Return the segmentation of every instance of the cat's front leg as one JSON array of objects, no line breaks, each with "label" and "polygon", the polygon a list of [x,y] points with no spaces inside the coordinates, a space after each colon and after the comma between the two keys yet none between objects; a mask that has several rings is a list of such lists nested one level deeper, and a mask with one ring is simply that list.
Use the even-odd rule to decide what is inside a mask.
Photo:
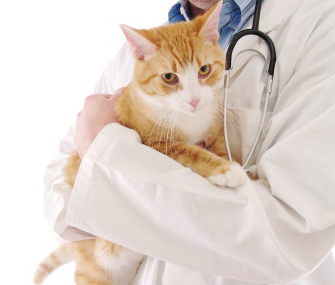
[{"label": "cat's front leg", "polygon": [[191,168],[195,172],[205,177],[213,183],[217,185],[223,186],[236,187],[244,183],[247,177],[244,171],[240,165],[234,162],[230,162],[227,160],[215,154],[200,147],[195,145],[191,145],[183,143],[180,143],[175,145],[168,154],[171,157],[176,160],[183,165]]}]

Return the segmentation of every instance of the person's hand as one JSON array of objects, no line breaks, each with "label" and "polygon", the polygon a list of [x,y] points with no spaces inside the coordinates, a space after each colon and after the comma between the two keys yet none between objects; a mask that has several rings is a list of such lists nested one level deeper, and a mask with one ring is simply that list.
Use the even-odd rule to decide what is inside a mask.
[{"label": "person's hand", "polygon": [[114,110],[116,103],[122,93],[123,88],[116,91],[115,95],[105,94],[101,94],[88,96],[85,100],[84,106],[82,111],[78,113],[75,130],[74,140],[75,146],[81,158],[85,155],[90,146],[100,131],[107,125],[114,122],[118,122]]}]

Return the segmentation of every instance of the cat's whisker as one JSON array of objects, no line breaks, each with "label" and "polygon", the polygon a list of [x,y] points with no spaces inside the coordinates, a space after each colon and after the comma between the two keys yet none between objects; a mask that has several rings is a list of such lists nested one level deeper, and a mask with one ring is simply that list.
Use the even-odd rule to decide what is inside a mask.
[{"label": "cat's whisker", "polygon": [[223,115],[219,110],[215,109],[214,110],[218,116],[222,119],[223,119]]},{"label": "cat's whisker", "polygon": [[[246,108],[247,106],[248,105],[244,102],[240,100],[236,99],[231,96],[229,97],[228,98],[228,102],[233,102],[238,103],[239,106],[241,106],[241,108]],[[223,91],[214,91],[213,94],[214,97],[221,97],[222,95],[222,99],[224,95]]]},{"label": "cat's whisker", "polygon": [[233,143],[235,138],[236,138],[236,131],[240,130],[239,129],[239,125],[236,122],[233,116],[230,115],[232,114],[227,113],[227,125],[231,125],[232,127],[231,126],[232,133],[231,140],[230,138],[231,143]]},{"label": "cat's whisker", "polygon": [[175,122],[176,116],[176,111],[174,111],[172,115],[171,125],[170,130],[170,150],[171,154],[173,150],[172,143],[173,139],[174,139],[173,135],[174,135]]},{"label": "cat's whisker", "polygon": [[175,135],[176,127],[178,120],[179,116],[179,112],[177,112],[175,111],[174,115],[174,119],[173,130],[171,134],[171,148],[173,151],[174,154],[176,148],[175,145]]},{"label": "cat's whisker", "polygon": [[176,112],[174,109],[171,115],[171,117],[169,129],[169,134],[170,132],[169,138],[170,148],[170,152],[172,152],[172,142],[173,136],[172,138],[173,130],[172,126],[174,125],[175,119],[175,112]]},{"label": "cat's whisker", "polygon": [[[232,134],[232,140],[234,140],[236,133],[234,132],[240,128],[234,119],[234,118],[228,110],[227,115],[227,125],[229,125],[234,126],[231,129],[233,133]],[[223,119],[224,119],[223,112],[223,106],[219,106],[214,104],[214,109],[217,114]]]},{"label": "cat's whisker", "polygon": [[168,115],[166,128],[166,132],[165,147],[165,152],[166,150],[165,154],[168,155],[168,147],[169,137],[169,133],[171,122],[171,115],[173,112],[173,110],[171,109]]},{"label": "cat's whisker", "polygon": [[[153,117],[153,121],[157,121],[156,122],[153,128],[152,128],[149,141],[151,146],[152,133],[153,134],[155,129],[158,127],[161,129],[163,128],[164,124],[164,122],[165,116],[168,111],[168,109],[166,109],[162,112],[157,112],[158,117]],[[155,141],[158,141],[158,137],[156,135]],[[159,130],[154,132],[157,134],[159,131]]]},{"label": "cat's whisker", "polygon": [[[164,115],[163,124],[163,125],[161,129],[161,133],[160,135],[159,142],[158,151],[160,151],[160,147],[161,145],[162,139],[164,132],[165,129],[168,121],[167,121],[165,116]],[[167,109],[167,113],[169,113],[170,109]]]},{"label": "cat's whisker", "polygon": [[168,134],[169,138],[168,141],[170,144],[170,150],[172,153],[172,146],[173,134],[173,130],[172,125],[175,125],[175,115],[176,111],[174,110],[172,110],[170,118],[170,121]]},{"label": "cat's whisker", "polygon": [[223,114],[218,111],[219,110],[214,109],[214,110],[216,113],[222,120],[223,122]]},{"label": "cat's whisker", "polygon": [[[229,110],[228,108],[227,113],[227,118],[235,122],[236,126],[237,126],[237,124],[234,118],[234,116],[232,110]],[[237,114],[235,113],[234,113],[235,115]]]},{"label": "cat's whisker", "polygon": [[214,102],[213,106],[215,110],[216,111],[220,114],[220,118],[222,115],[222,118],[224,114],[224,110],[222,106],[218,104],[215,104]]},{"label": "cat's whisker", "polygon": [[170,142],[171,138],[170,132],[171,132],[172,121],[173,117],[172,117],[174,112],[172,109],[169,117],[169,121],[166,137],[166,155],[168,152],[168,146],[169,142],[171,144]]},{"label": "cat's whisker", "polygon": [[164,126],[165,143],[165,154],[168,155],[168,139],[169,127],[171,119],[171,115],[173,111],[173,109],[169,109],[169,111],[166,117],[166,122]]},{"label": "cat's whisker", "polygon": [[223,107],[220,105],[216,103],[213,103],[213,107],[218,110],[223,112]]},{"label": "cat's whisker", "polygon": [[[149,139],[149,146],[151,146],[151,142],[152,136],[154,132],[154,131],[164,119],[164,117],[166,113],[168,110],[167,108],[163,113],[159,112],[154,112],[156,111],[152,110],[153,112],[153,114],[158,114],[158,117],[153,116],[153,119],[151,120],[155,121],[155,123],[151,131]],[[155,106],[151,106],[155,109],[159,109]]]},{"label": "cat's whisker", "polygon": [[[234,118],[234,116],[232,116],[232,111],[228,109],[227,110],[227,123],[234,124],[238,129],[238,124],[236,122]],[[224,112],[224,108],[223,105],[219,104],[216,102],[214,102],[213,105],[216,111],[223,117]]]},{"label": "cat's whisker", "polygon": [[223,109],[224,108],[223,104],[220,103],[222,102],[213,101],[213,105],[217,106]]},{"label": "cat's whisker", "polygon": [[[173,154],[175,154],[176,145],[175,144],[174,138],[176,127],[177,121],[178,123],[179,116],[179,112],[175,112],[174,124],[173,131],[172,141],[173,149],[172,147],[173,151]],[[179,152],[177,152],[177,155],[179,155]]]}]

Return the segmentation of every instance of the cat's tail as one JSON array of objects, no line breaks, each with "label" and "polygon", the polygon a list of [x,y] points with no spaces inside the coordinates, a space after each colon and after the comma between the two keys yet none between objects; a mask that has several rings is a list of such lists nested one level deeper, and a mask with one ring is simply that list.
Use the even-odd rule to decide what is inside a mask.
[{"label": "cat's tail", "polygon": [[44,259],[39,265],[35,273],[34,278],[34,284],[42,284],[46,277],[59,267],[64,264],[73,261],[75,258],[74,251],[72,250],[73,242],[69,242],[61,245]]}]

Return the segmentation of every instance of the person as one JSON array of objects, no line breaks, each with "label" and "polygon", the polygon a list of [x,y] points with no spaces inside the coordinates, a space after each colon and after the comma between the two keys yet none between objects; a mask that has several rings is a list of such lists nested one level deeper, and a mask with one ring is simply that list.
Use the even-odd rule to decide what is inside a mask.
[{"label": "person", "polygon": [[[86,239],[98,236],[148,255],[142,263],[133,283],[134,285],[179,284],[205,285],[209,284],[240,285],[262,284],[333,285],[335,278],[335,264],[331,252],[335,242],[335,150],[335,92],[335,3],[331,0],[264,0],[259,28],[271,37],[275,44],[278,57],[266,122],[259,146],[252,160],[255,177],[236,189],[220,188],[160,153],[142,144],[137,133],[118,124],[112,110],[118,97],[107,95],[95,95],[87,97],[82,111],[78,116],[76,127],[72,127],[61,143],[58,157],[48,166],[45,178],[45,205],[47,218],[53,229],[62,240]],[[232,122],[228,125],[233,157],[240,162],[245,158],[256,134],[261,113],[262,95],[267,81],[263,57],[251,50],[256,50],[267,59],[266,44],[253,36],[242,40],[236,47],[236,53],[246,49],[235,61],[231,74],[229,111]],[[130,82],[134,61],[129,46],[125,44],[114,60],[109,63],[96,87],[95,94],[112,94]],[[83,159],[73,191],[64,183],[62,169],[71,151],[77,147]],[[174,18],[191,18],[209,9],[218,1],[190,0],[178,2],[180,14],[176,14]],[[240,6],[240,22],[226,31],[233,33],[243,19],[243,10],[253,1],[226,1]],[[251,25],[250,18],[242,27],[248,29]]]}]

